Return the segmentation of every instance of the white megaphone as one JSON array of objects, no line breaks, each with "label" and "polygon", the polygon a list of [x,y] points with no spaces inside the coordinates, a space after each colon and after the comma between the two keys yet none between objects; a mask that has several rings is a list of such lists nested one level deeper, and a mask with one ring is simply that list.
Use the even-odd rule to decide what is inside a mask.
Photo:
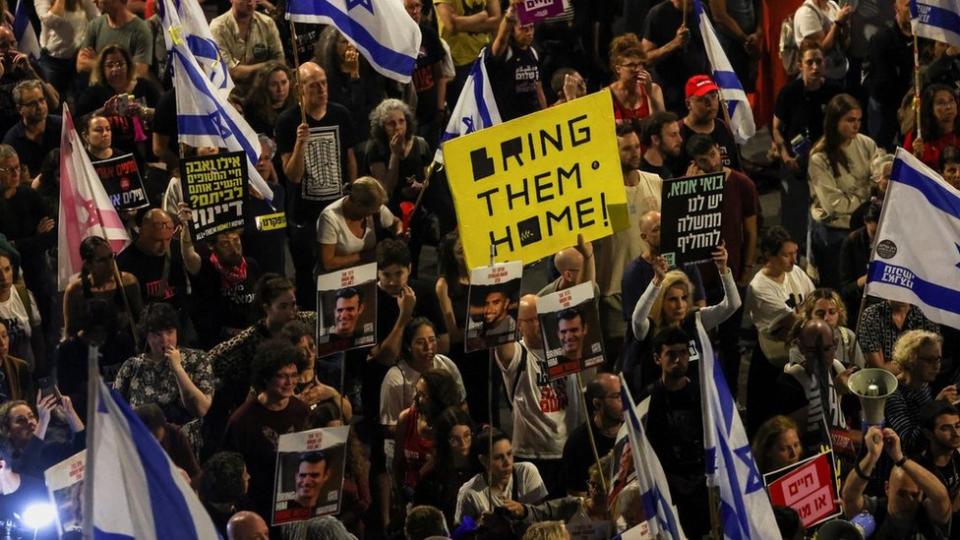
[{"label": "white megaphone", "polygon": [[858,397],[861,403],[863,420],[863,430],[872,425],[877,426],[884,426],[884,407],[886,399],[895,391],[898,385],[897,378],[890,372],[884,369],[876,368],[865,368],[854,373],[849,377],[848,384],[850,391]]}]

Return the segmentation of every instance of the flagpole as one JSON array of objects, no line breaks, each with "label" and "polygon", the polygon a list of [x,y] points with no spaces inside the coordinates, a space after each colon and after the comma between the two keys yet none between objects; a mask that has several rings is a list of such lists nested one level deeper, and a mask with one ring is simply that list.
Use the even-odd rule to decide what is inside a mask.
[{"label": "flagpole", "polygon": [[719,486],[708,486],[709,510],[709,517],[711,525],[710,537],[714,540],[723,540],[722,529],[722,525],[720,521],[720,503]]},{"label": "flagpole", "polygon": [[92,343],[88,347],[87,374],[86,435],[86,453],[84,469],[83,488],[84,501],[83,506],[83,538],[93,538],[94,500],[94,478],[97,424],[96,417],[97,397],[99,390],[99,354],[98,345]]},{"label": "flagpole", "polygon": [[582,378],[582,374],[578,371],[576,374],[577,379],[578,393],[580,397],[582,407],[584,411],[586,419],[587,429],[588,436],[592,452],[600,474],[601,484],[604,493],[608,493],[608,489],[606,480],[594,437],[592,420],[588,411],[585,395],[585,389]]},{"label": "flagpole", "polygon": [[[492,477],[493,439],[492,433],[493,425],[493,392],[492,388],[493,370],[493,362],[496,361],[494,349],[488,347],[488,386],[487,390],[488,398],[488,418],[490,425],[490,432],[488,452],[487,480],[488,488],[487,493],[488,505],[493,510],[492,489]],[[496,245],[491,243],[489,257],[489,264],[491,267],[495,264],[496,252]],[[515,485],[514,490],[519,488]]]},{"label": "flagpole", "polygon": [[298,48],[298,42],[294,19],[288,19],[290,29],[292,44],[292,52],[294,59],[294,76],[296,88],[298,95],[298,100],[300,107],[301,124],[306,124],[306,116],[304,95],[299,75],[299,68],[300,66]]},{"label": "flagpole", "polygon": [[425,193],[429,186],[433,174],[436,168],[437,161],[435,160],[431,162],[426,171],[423,185],[418,195],[411,212],[411,216],[415,214],[421,203]]},{"label": "flagpole", "polygon": [[[921,113],[920,109],[921,103],[921,83],[920,72],[918,37],[914,31],[913,36],[913,50],[914,72],[914,89],[915,93],[914,100],[914,107],[917,136],[915,140],[923,141],[921,129]],[[912,148],[907,150],[913,151]]]}]

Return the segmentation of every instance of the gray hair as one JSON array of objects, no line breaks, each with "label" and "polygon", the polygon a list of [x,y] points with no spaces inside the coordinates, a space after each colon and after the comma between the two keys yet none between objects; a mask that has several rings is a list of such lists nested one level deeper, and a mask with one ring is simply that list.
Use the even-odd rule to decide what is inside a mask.
[{"label": "gray hair", "polygon": [[13,97],[16,106],[20,107],[22,99],[21,95],[23,91],[38,89],[43,90],[41,81],[37,79],[28,79],[17,83],[13,90]]},{"label": "gray hair", "polygon": [[401,111],[404,115],[407,124],[406,133],[406,139],[409,140],[415,135],[417,128],[416,119],[408,105],[404,102],[398,99],[392,98],[388,98],[379,103],[371,112],[369,117],[370,123],[370,134],[372,138],[381,144],[388,146],[390,141],[387,139],[384,125],[389,115],[396,111]]},{"label": "gray hair", "polygon": [[11,158],[18,157],[17,151],[11,146],[7,144],[0,144],[0,161],[4,161]]},{"label": "gray hair", "polygon": [[306,538],[313,540],[357,540],[355,536],[348,532],[348,531],[341,521],[329,516],[313,518],[306,522]]}]

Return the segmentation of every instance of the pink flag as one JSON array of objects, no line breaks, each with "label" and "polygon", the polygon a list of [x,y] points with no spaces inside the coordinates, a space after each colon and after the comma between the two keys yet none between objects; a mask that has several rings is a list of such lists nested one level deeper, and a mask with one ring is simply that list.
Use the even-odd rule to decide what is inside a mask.
[{"label": "pink flag", "polygon": [[65,289],[71,277],[80,272],[82,264],[79,252],[80,243],[89,236],[100,236],[108,240],[114,253],[119,253],[129,244],[130,240],[123,223],[103,187],[74,127],[72,116],[64,103],[61,145],[60,168],[60,203],[58,227],[58,287],[61,291]]}]

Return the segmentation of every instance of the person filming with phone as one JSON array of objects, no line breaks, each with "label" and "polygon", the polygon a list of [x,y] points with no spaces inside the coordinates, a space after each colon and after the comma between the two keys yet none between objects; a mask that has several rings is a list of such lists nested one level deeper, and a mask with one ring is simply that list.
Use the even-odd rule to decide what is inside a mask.
[{"label": "person filming with phone", "polygon": [[[12,468],[22,475],[43,479],[45,470],[85,448],[85,426],[74,408],[70,397],[61,394],[53,377],[43,377],[39,382],[41,387],[36,396],[36,408],[31,407],[26,400],[13,400],[0,405],[0,440],[7,440],[12,448]],[[64,422],[69,430],[65,440],[47,436],[51,430],[59,428]],[[55,417],[57,422],[51,425]]]}]

